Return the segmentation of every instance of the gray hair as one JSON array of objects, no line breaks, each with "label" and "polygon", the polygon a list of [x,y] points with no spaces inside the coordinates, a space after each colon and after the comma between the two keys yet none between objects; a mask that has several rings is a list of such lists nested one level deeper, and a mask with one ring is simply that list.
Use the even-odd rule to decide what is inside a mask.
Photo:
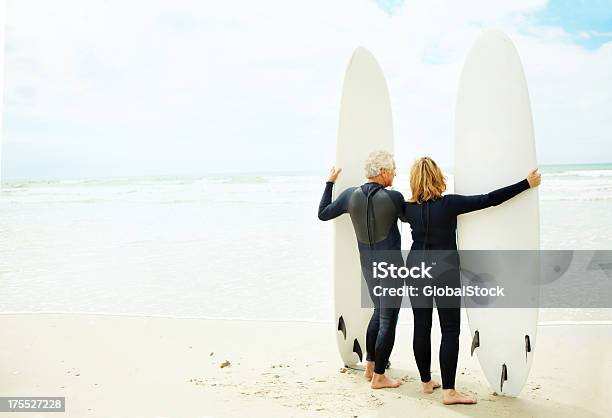
[{"label": "gray hair", "polygon": [[372,178],[377,176],[380,174],[380,170],[383,168],[390,170],[394,167],[394,161],[393,154],[387,151],[381,150],[377,150],[369,154],[367,160],[366,158],[364,169],[366,178]]}]

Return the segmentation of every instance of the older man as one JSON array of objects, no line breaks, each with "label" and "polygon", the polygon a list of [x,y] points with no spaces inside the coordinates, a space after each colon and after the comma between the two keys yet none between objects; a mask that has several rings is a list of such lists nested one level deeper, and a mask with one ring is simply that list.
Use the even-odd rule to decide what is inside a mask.
[{"label": "older man", "polygon": [[[398,218],[404,220],[403,209],[404,199],[401,192],[385,189],[392,185],[395,175],[396,165],[392,154],[385,151],[375,151],[370,154],[365,164],[365,176],[368,181],[360,186],[347,188],[332,203],[332,188],[342,168],[332,167],[319,207],[318,214],[319,219],[324,221],[333,219],[345,213],[349,213],[356,234],[361,264],[362,273],[368,285],[369,293],[375,308],[367,329],[366,340],[367,361],[364,376],[371,381],[371,388],[399,387],[400,382],[385,376],[385,370],[395,341],[395,330],[401,301],[396,298],[384,298],[376,296],[373,289],[378,282],[372,278],[371,261],[374,253],[394,254],[401,259],[401,237],[397,224]],[[399,266],[404,261],[398,259]]]}]

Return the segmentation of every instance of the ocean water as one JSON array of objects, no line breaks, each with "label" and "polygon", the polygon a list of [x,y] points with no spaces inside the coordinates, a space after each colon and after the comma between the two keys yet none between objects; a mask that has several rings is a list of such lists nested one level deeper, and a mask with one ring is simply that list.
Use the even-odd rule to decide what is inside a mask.
[{"label": "ocean water", "polygon": [[[0,312],[74,312],[226,318],[277,319],[327,321],[332,319],[332,222],[319,222],[316,213],[326,174],[322,173],[239,174],[181,178],[126,178],[50,181],[7,181],[0,192]],[[612,249],[612,165],[542,166],[543,182],[540,190],[541,208],[541,241],[543,249]],[[541,312],[543,320],[612,320],[611,310],[578,309],[570,310],[557,309]],[[395,187],[408,196],[408,180],[401,169]],[[403,224],[402,231],[409,247],[410,228]]]}]

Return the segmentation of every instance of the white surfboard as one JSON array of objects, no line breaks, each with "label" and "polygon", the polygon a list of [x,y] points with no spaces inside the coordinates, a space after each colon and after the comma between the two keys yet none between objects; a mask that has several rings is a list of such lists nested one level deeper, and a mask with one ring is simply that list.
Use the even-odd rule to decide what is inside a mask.
[{"label": "white surfboard", "polygon": [[[336,152],[336,165],[343,169],[334,187],[334,198],[347,188],[365,183],[364,164],[369,153],[376,150],[386,150],[393,153],[393,133],[391,109],[387,85],[381,69],[373,55],[366,48],[359,47],[353,54],[346,70],[342,93]],[[345,366],[353,366],[366,358],[365,336],[372,309],[361,308],[361,277],[360,264],[355,233],[349,216],[345,215],[335,219],[334,278],[335,324],[338,348]]]},{"label": "white surfboard", "polygon": [[[513,43],[505,34],[497,31],[486,31],[477,40],[468,54],[461,75],[456,106],[455,133],[455,193],[467,195],[480,194],[514,183],[526,177],[530,170],[536,168],[536,157],[530,100],[521,62]],[[474,352],[489,383],[497,393],[517,397],[527,380],[535,349],[538,314],[538,308],[491,308],[467,308],[472,339],[478,332],[478,339]],[[530,189],[499,206],[459,216],[458,221],[458,246],[460,250],[539,250],[539,206],[537,189]],[[539,267],[535,263],[524,268],[516,280],[526,280],[537,287]],[[498,274],[513,274],[510,268]]]}]

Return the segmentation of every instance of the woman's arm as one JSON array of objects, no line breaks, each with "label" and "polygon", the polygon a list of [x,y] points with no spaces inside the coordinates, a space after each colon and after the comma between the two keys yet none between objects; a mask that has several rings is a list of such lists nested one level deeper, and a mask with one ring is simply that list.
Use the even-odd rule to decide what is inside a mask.
[{"label": "woman's arm", "polygon": [[537,187],[541,181],[541,176],[536,169],[531,172],[527,178],[516,183],[493,191],[487,194],[466,196],[462,195],[449,195],[453,210],[458,215],[498,205],[512,198],[522,192],[532,187]]}]

